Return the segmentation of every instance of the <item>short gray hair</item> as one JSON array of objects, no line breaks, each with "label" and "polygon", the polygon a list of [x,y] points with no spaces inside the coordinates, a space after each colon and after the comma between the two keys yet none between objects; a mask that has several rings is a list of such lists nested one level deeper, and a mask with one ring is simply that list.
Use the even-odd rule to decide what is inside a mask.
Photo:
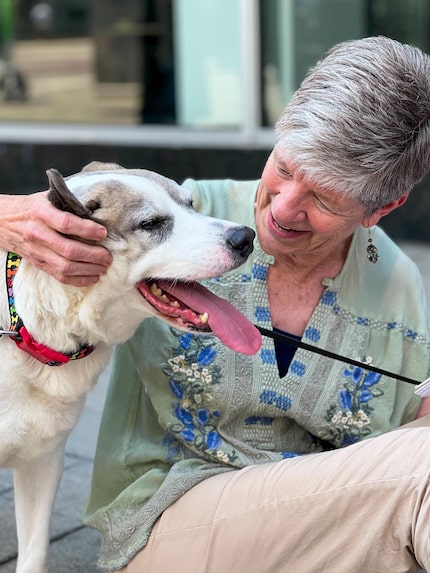
[{"label": "short gray hair", "polygon": [[290,159],[307,178],[319,186],[330,188],[360,200],[370,213],[410,192],[430,169],[430,57],[417,48],[385,37],[379,36],[344,42],[334,46],[316,66],[311,69],[285,109],[276,125],[277,145],[282,149],[286,159]]}]

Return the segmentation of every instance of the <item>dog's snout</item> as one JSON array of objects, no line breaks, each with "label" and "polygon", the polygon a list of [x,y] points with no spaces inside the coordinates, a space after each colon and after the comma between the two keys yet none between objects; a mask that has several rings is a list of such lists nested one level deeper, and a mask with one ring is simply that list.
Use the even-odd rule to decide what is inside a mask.
[{"label": "dog's snout", "polygon": [[227,237],[227,245],[235,255],[239,255],[244,261],[249,255],[253,249],[253,241],[255,237],[255,232],[251,228],[244,226],[229,230]]}]

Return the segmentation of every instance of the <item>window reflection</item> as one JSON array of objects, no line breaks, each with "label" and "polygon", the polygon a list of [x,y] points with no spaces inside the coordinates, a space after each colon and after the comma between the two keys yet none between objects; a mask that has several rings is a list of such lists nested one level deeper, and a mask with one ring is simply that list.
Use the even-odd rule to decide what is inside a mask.
[{"label": "window reflection", "polygon": [[[241,0],[66,0],[0,0],[0,121],[133,125],[176,125],[188,128],[243,129],[243,109],[248,87],[244,85],[244,54],[241,39],[244,23]],[[261,59],[254,64],[260,68],[260,91],[262,126],[272,126],[309,67],[335,42],[375,34],[383,34],[417,45],[429,53],[430,3],[426,0],[280,0],[257,0],[259,8]]]},{"label": "window reflection", "polygon": [[365,0],[260,0],[262,32],[262,100],[264,125],[273,125],[280,112],[302,80],[308,68],[314,65],[324,52],[337,42],[366,35]]},{"label": "window reflection", "polygon": [[418,46],[423,50],[428,53],[430,52],[430,40],[428,32],[430,21],[430,3],[426,0],[409,0],[406,2],[403,0],[373,0],[369,4],[369,25],[371,33],[386,35],[391,36],[402,42],[410,43]]},{"label": "window reflection", "polygon": [[308,68],[316,63],[323,53],[337,42],[372,35],[386,35],[407,43],[415,44],[426,52],[430,52],[430,39],[428,33],[430,21],[430,3],[426,0],[335,0],[260,0],[262,53],[261,80],[261,90],[264,125],[273,125],[280,112],[302,80]]}]

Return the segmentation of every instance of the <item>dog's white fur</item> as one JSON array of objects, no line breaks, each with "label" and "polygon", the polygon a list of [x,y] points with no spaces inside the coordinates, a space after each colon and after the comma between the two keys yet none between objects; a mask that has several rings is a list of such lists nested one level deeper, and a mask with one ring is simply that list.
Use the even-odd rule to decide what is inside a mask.
[{"label": "dog's white fur", "polygon": [[[83,204],[91,204],[96,218],[106,224],[109,236],[103,243],[113,254],[112,266],[96,285],[84,288],[64,286],[23,259],[14,283],[16,308],[26,327],[36,341],[61,352],[73,352],[80,340],[97,346],[93,354],[58,367],[44,365],[17,347],[10,337],[3,335],[0,339],[0,466],[13,467],[19,551],[17,573],[46,573],[50,515],[62,471],[65,441],[80,415],[86,396],[107,364],[113,345],[127,340],[144,319],[157,313],[145,300],[136,288],[138,282],[148,277],[198,280],[218,275],[235,267],[242,262],[225,243],[229,230],[239,227],[231,223],[203,216],[191,209],[189,193],[171,181],[146,171],[121,169],[111,165],[91,164],[85,170],[66,179],[67,185]],[[0,282],[0,327],[8,329],[9,313],[4,278]],[[164,230],[154,229],[163,220],[169,221]],[[5,253],[0,251],[0,267],[5,267]]]}]

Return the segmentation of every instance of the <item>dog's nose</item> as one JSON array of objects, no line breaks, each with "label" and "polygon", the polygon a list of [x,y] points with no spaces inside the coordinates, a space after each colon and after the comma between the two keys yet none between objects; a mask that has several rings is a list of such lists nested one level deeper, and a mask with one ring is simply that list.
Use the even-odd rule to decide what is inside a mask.
[{"label": "dog's nose", "polygon": [[229,247],[233,253],[238,255],[245,260],[253,250],[253,241],[255,237],[255,232],[251,228],[244,226],[240,227],[237,227],[228,231],[226,242]]}]

